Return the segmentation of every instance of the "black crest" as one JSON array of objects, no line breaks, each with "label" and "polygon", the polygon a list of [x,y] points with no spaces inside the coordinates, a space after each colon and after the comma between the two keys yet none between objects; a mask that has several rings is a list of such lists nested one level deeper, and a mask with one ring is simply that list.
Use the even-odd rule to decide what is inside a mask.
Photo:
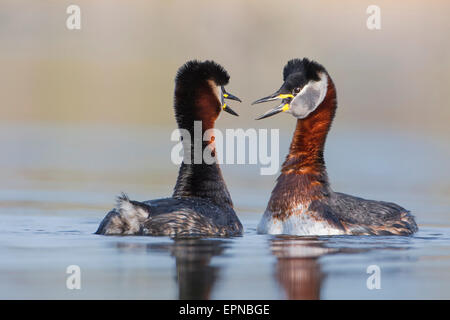
[{"label": "black crest", "polygon": [[177,86],[184,86],[186,89],[196,85],[201,81],[205,81],[210,79],[215,81],[217,85],[224,86],[228,84],[230,77],[226,70],[220,65],[213,61],[206,61],[202,62],[197,60],[187,61],[178,71],[175,80]]},{"label": "black crest", "polygon": [[318,77],[318,72],[326,72],[325,68],[320,64],[312,60],[306,58],[301,59],[293,59],[288,62],[285,66],[283,70],[283,81],[286,81],[289,75],[296,73],[301,73],[308,80],[313,80],[317,81],[321,78]]}]

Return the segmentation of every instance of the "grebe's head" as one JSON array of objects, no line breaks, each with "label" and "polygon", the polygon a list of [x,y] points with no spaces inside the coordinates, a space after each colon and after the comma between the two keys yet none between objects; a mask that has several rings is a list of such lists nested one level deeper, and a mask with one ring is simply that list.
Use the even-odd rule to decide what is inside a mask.
[{"label": "grebe's head", "polygon": [[329,77],[324,67],[316,62],[306,59],[294,59],[289,61],[284,68],[283,73],[283,86],[273,94],[253,102],[255,104],[279,99],[283,102],[278,106],[270,110],[258,118],[257,120],[269,117],[278,113],[283,112],[289,113],[299,119],[304,119],[316,109],[323,101],[327,93]]},{"label": "grebe's head", "polygon": [[239,115],[231,109],[225,101],[227,99],[241,101],[240,99],[226,91],[225,88],[229,81],[230,77],[225,69],[221,66],[213,61],[207,61],[201,62],[196,60],[192,60],[184,64],[178,71],[175,80],[175,111],[177,120],[179,124],[198,120],[214,121],[222,110],[236,116]]}]

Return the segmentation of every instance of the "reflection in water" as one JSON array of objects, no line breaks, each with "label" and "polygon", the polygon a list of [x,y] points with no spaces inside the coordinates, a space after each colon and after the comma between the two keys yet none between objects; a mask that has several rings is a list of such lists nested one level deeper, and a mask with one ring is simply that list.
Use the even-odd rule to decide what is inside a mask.
[{"label": "reflection in water", "polygon": [[[175,257],[176,263],[176,279],[178,286],[178,299],[210,299],[212,290],[216,281],[219,277],[220,270],[220,266],[212,266],[211,261],[212,257],[222,255],[227,246],[228,241],[217,239],[175,239],[171,242],[151,244],[145,244],[146,249],[153,252],[158,251],[164,253],[168,252]],[[126,243],[120,243],[120,248],[128,247]],[[132,244],[133,248],[137,244]]]},{"label": "reflection in water", "polygon": [[314,299],[320,299],[321,285],[324,278],[318,258],[323,255],[337,252],[337,249],[325,248],[322,241],[315,238],[303,238],[288,236],[279,236],[271,240],[271,249],[273,254],[277,257],[277,261],[275,269],[275,278],[285,292],[287,299],[305,299],[309,300]]},{"label": "reflection in water", "polygon": [[[274,277],[284,294],[286,299],[297,300],[315,300],[321,298],[324,280],[329,274],[322,272],[322,262],[319,258],[330,255],[341,254],[362,254],[373,250],[394,251],[398,252],[410,249],[411,237],[358,237],[354,236],[332,237],[309,237],[281,236],[269,237],[270,251],[276,258],[276,263],[274,269]],[[222,264],[211,264],[213,257],[223,256],[225,251],[232,245],[232,239],[184,239],[163,240],[156,243],[139,243],[124,241],[117,242],[116,247],[122,251],[145,251],[148,256],[155,256],[155,254],[169,255],[175,258],[176,274],[174,275],[177,283],[178,291],[177,299],[211,299],[215,284],[221,277]],[[400,261],[405,260],[405,256],[395,254],[390,257],[390,261]],[[371,257],[366,264],[358,265],[358,272],[364,269],[373,261]],[[238,283],[239,288],[242,288],[242,283]],[[230,298],[234,297],[231,293]],[[260,279],[264,281],[269,279]]]},{"label": "reflection in water", "polygon": [[[275,269],[275,278],[285,292],[287,299],[320,299],[322,283],[326,275],[322,272],[319,258],[326,255],[341,253],[352,254],[362,253],[381,248],[385,250],[390,250],[401,251],[408,250],[411,238],[407,237],[377,237],[365,236],[361,237],[349,236],[329,238],[285,236],[278,236],[271,239],[270,245],[272,253],[277,257],[277,261]],[[403,259],[400,257],[393,257],[396,260]],[[330,246],[339,244],[338,248]]]}]

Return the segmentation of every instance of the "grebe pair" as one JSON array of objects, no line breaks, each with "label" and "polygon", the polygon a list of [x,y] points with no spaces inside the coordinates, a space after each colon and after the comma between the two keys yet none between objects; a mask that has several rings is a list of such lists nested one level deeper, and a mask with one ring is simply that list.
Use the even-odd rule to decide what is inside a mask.
[{"label": "grebe pair", "polygon": [[[417,231],[417,226],[409,211],[393,203],[367,200],[332,191],[329,185],[323,155],[325,141],[337,107],[335,86],[324,67],[305,58],[290,60],[283,70],[283,84],[279,90],[270,96],[257,100],[253,104],[281,99],[281,105],[267,112],[259,120],[283,112],[289,113],[298,119],[291,146],[265,212],[257,228],[258,233],[268,234],[316,235],[409,235]],[[243,228],[233,209],[233,204],[218,164],[207,164],[202,161],[199,165],[182,163],[172,198],[160,199],[141,202],[129,200],[125,195],[119,196],[117,207],[108,213],[101,223],[96,233],[114,235],[166,235],[174,237],[193,236],[242,236]],[[190,61],[179,69],[175,82],[175,114],[179,129],[188,129],[193,138],[194,121],[202,121],[202,132],[212,128],[221,110],[237,115],[225,102],[223,98],[241,100],[225,91],[224,86],[228,84],[229,76],[221,66],[211,61],[202,62]],[[203,149],[207,148],[212,139],[203,143]],[[187,150],[193,156],[193,149]]]}]

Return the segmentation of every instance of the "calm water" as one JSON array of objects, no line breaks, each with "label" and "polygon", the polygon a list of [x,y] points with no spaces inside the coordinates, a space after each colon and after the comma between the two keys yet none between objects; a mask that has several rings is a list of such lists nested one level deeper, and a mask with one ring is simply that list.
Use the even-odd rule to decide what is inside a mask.
[{"label": "calm water", "polygon": [[[265,207],[276,176],[258,176],[259,166],[226,165],[223,170],[238,213],[246,230],[244,237],[229,239],[172,240],[164,237],[108,237],[93,235],[104,214],[113,206],[115,196],[123,190],[138,201],[170,195],[178,168],[170,162],[170,129],[162,128],[147,129],[21,125],[0,127],[0,219],[0,299],[62,298],[67,299],[98,298],[174,299],[179,298],[250,299],[358,298],[365,299],[398,298],[450,298],[450,174],[448,168],[450,149],[447,141],[398,132],[344,131],[333,128],[326,150],[330,179],[335,190],[380,200],[395,201],[414,212],[421,229],[414,237],[280,237],[256,235],[256,225]],[[69,264],[81,267],[81,290],[66,290],[66,268]],[[381,270],[381,290],[368,290],[366,268],[377,264]],[[288,123],[281,133],[280,157],[284,157],[290,138],[291,130]]]}]

